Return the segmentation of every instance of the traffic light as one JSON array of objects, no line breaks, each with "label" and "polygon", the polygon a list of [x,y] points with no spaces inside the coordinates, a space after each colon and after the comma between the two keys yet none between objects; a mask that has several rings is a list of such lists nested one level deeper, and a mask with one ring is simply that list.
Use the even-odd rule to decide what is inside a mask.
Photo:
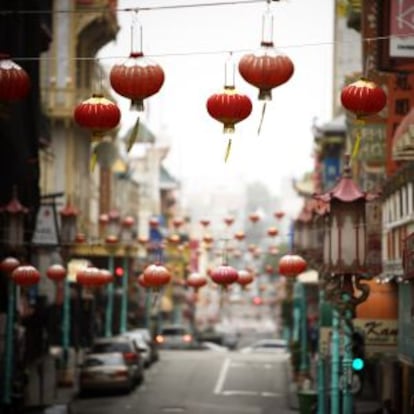
[{"label": "traffic light", "polygon": [[124,271],[123,267],[119,266],[118,265],[115,269],[115,275],[118,277],[122,277],[124,275]]},{"label": "traffic light", "polygon": [[353,354],[352,366],[353,370],[358,372],[362,371],[365,365],[365,342],[363,334],[359,332],[354,332],[352,335],[352,356]]}]

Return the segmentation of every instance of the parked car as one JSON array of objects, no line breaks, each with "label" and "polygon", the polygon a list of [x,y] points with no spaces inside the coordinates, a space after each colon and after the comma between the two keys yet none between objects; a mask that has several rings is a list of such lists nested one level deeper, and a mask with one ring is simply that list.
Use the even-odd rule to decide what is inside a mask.
[{"label": "parked car", "polygon": [[181,325],[165,325],[156,337],[156,341],[162,349],[194,349],[198,346],[193,336],[190,332],[185,326]]},{"label": "parked car", "polygon": [[141,382],[144,378],[144,362],[139,349],[136,344],[132,339],[125,336],[114,336],[116,337],[100,338],[95,340],[90,349],[89,353],[96,354],[109,353],[118,352],[122,354],[124,359],[128,366],[130,366],[133,372],[133,377],[136,383]]},{"label": "parked car", "polygon": [[286,340],[280,339],[262,339],[253,343],[249,346],[240,349],[241,353],[275,353],[284,355],[289,356],[289,350],[288,345]]},{"label": "parked car", "polygon": [[127,332],[130,333],[140,333],[148,345],[150,349],[150,359],[151,363],[155,362],[159,360],[159,354],[158,345],[154,338],[151,334],[149,330],[150,329],[142,328],[138,328]]},{"label": "parked car", "polygon": [[87,355],[80,367],[79,380],[79,392],[83,393],[87,391],[111,390],[121,390],[130,391],[133,387],[135,379],[133,367],[125,361],[123,354],[119,352],[109,352],[107,353],[92,353]]},{"label": "parked car", "polygon": [[135,343],[138,349],[143,360],[144,366],[144,367],[148,367],[151,363],[151,350],[149,344],[145,340],[142,334],[142,333],[134,331],[130,331],[123,334],[126,336],[132,339]]}]

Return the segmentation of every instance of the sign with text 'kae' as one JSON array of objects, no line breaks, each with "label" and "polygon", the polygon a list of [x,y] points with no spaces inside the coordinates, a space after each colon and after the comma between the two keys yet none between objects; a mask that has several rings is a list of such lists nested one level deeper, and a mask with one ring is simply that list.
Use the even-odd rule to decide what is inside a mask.
[{"label": "sign with text 'kae'", "polygon": [[397,349],[398,327],[398,320],[390,319],[357,319],[354,320],[354,327],[364,335],[365,343],[365,351],[367,355],[389,353],[395,353]]}]

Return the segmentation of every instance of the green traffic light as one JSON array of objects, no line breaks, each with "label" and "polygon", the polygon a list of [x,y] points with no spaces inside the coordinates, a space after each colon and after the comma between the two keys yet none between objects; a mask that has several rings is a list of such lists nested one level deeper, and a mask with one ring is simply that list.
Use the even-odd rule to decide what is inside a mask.
[{"label": "green traffic light", "polygon": [[362,370],[364,367],[364,360],[360,358],[354,358],[352,362],[352,366],[353,370],[358,371]]}]

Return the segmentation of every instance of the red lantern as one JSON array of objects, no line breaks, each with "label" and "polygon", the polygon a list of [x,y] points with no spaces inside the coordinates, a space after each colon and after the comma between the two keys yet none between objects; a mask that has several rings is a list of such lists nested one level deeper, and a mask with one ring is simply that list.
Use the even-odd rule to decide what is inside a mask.
[{"label": "red lantern", "polygon": [[253,223],[255,223],[259,221],[260,217],[258,213],[251,213],[249,216],[249,220]]},{"label": "red lantern", "polygon": [[234,217],[228,216],[229,217],[225,217],[224,220],[224,221],[227,226],[231,226],[234,222]]},{"label": "red lantern", "polygon": [[203,236],[203,239],[204,243],[209,244],[213,242],[214,240],[212,236],[208,234],[207,234]]},{"label": "red lantern", "polygon": [[252,110],[252,103],[249,97],[245,95],[237,93],[234,86],[225,86],[225,87],[222,93],[212,95],[207,101],[207,110],[210,116],[224,124],[224,133],[234,133],[235,129],[235,124],[247,118],[250,114]]},{"label": "red lantern", "polygon": [[17,101],[26,97],[30,89],[30,79],[26,71],[20,66],[11,60],[7,54],[0,54],[0,101]]},{"label": "red lantern", "polygon": [[19,265],[20,267],[20,261],[17,259],[13,257],[7,257],[1,261],[0,264],[0,270],[8,274],[11,274]]},{"label": "red lantern", "polygon": [[301,256],[292,254],[287,254],[282,257],[279,262],[279,274],[289,277],[295,277],[299,274],[305,271],[307,267],[307,263]]},{"label": "red lantern", "polygon": [[285,214],[283,211],[276,211],[274,214],[275,218],[279,220],[283,218]]},{"label": "red lantern", "polygon": [[127,217],[123,218],[122,223],[121,222],[122,227],[127,228],[131,228],[135,223],[135,219],[131,216],[125,216]]},{"label": "red lantern", "polygon": [[197,291],[200,288],[206,285],[207,284],[207,280],[206,276],[196,272],[192,272],[188,277],[186,281],[187,286],[192,287]]},{"label": "red lantern", "polygon": [[174,228],[178,229],[179,228],[182,226],[184,222],[183,218],[179,217],[173,219],[173,224]]},{"label": "red lantern", "polygon": [[100,140],[106,132],[116,127],[119,123],[121,116],[121,112],[116,104],[99,94],[93,94],[92,97],[82,102],[76,106],[74,113],[74,118],[77,124],[92,131],[92,140]]},{"label": "red lantern", "polygon": [[99,269],[100,274],[98,278],[100,280],[99,285],[105,285],[113,282],[114,278],[113,274],[107,269]]},{"label": "red lantern", "polygon": [[132,52],[127,60],[121,64],[114,65],[110,73],[110,82],[113,89],[119,94],[131,100],[131,108],[140,111],[144,111],[144,105],[143,100],[159,92],[164,82],[165,76],[162,68],[156,63],[144,56],[142,52]]},{"label": "red lantern", "polygon": [[205,227],[209,226],[210,222],[210,220],[206,219],[202,219],[201,218],[200,223],[203,227]]},{"label": "red lantern", "polygon": [[353,113],[356,117],[359,127],[357,128],[355,141],[352,153],[352,159],[356,156],[358,152],[362,135],[361,128],[364,118],[377,114],[379,112],[385,107],[387,99],[384,90],[374,82],[364,78],[360,78],[359,80],[344,87],[341,92],[341,102],[344,108]]},{"label": "red lantern", "polygon": [[238,279],[238,274],[237,270],[230,266],[226,265],[221,265],[214,269],[211,273],[211,278],[216,284],[221,285],[225,287],[237,281]]},{"label": "red lantern", "polygon": [[359,80],[344,87],[341,92],[341,102],[345,109],[355,114],[358,119],[374,115],[379,112],[385,107],[387,99],[384,90],[374,82],[364,78],[360,78]]},{"label": "red lantern", "polygon": [[83,233],[77,233],[75,236],[75,240],[74,238],[75,243],[81,244],[86,242],[86,235]]},{"label": "red lantern", "polygon": [[278,234],[278,230],[274,227],[269,227],[267,231],[268,236],[273,237],[277,236]]},{"label": "red lantern", "polygon": [[251,53],[242,57],[239,62],[239,71],[244,80],[259,89],[259,100],[272,100],[272,89],[277,87],[287,82],[292,76],[294,72],[294,67],[293,63],[289,57],[280,53],[273,47],[273,43],[267,44],[262,44],[262,48],[256,53]]},{"label": "red lantern", "polygon": [[28,265],[24,265],[18,267],[14,269],[11,275],[12,280],[18,285],[23,286],[29,286],[34,285],[38,283],[40,279],[40,274],[38,270],[34,266]]},{"label": "red lantern", "polygon": [[269,264],[268,263],[265,267],[265,272],[269,275],[273,275],[274,269],[273,271],[273,266]]},{"label": "red lantern", "polygon": [[78,271],[76,275],[76,282],[85,287],[95,287],[100,286],[104,283],[102,283],[103,279],[101,274],[101,270],[95,267],[88,267]]},{"label": "red lantern", "polygon": [[143,273],[144,280],[150,287],[154,288],[158,288],[163,286],[169,283],[171,279],[171,275],[167,268],[161,265],[156,264],[152,264],[147,266]]},{"label": "red lantern", "polygon": [[151,287],[149,283],[145,280],[144,275],[143,273],[137,277],[137,281],[140,286],[144,288],[149,288]]},{"label": "red lantern", "polygon": [[154,217],[153,217],[149,220],[149,224],[150,228],[154,229],[158,228],[160,223],[159,222],[158,218]]},{"label": "red lantern", "polygon": [[51,280],[57,282],[64,280],[67,274],[66,268],[63,265],[59,264],[54,264],[50,266],[49,266],[46,272],[46,276]]},{"label": "red lantern", "polygon": [[236,232],[234,236],[236,240],[241,241],[243,241],[245,238],[245,233],[242,231],[238,231],[240,232]]},{"label": "red lantern", "polygon": [[238,276],[237,283],[242,286],[244,287],[253,282],[254,279],[253,276],[252,272],[249,271],[245,269],[243,269],[238,271]]}]

